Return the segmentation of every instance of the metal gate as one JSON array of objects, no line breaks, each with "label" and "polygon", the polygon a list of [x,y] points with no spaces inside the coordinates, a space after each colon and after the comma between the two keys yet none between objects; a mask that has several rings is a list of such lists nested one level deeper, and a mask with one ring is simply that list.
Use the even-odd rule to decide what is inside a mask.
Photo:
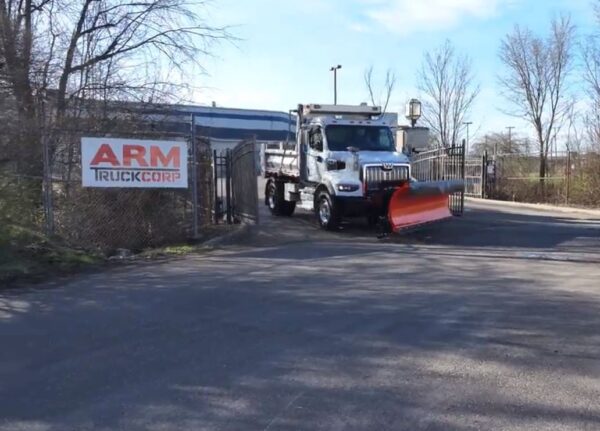
[{"label": "metal gate", "polygon": [[259,168],[257,145],[254,140],[240,142],[231,152],[231,175],[233,206],[232,210],[235,221],[258,223],[259,214],[258,203],[258,187],[257,183]]},{"label": "metal gate", "polygon": [[[459,146],[435,149],[415,154],[411,159],[411,176],[419,181],[436,181],[440,180],[465,179],[465,148],[464,143]],[[453,215],[462,215],[464,210],[464,192],[457,192],[450,195],[449,202],[449,208]]]},{"label": "metal gate", "polygon": [[221,151],[213,150],[213,180],[214,184],[213,201],[213,209],[214,223],[217,224],[224,222],[231,224],[233,221],[231,193],[231,150],[227,149]]},{"label": "metal gate", "polygon": [[214,150],[213,157],[214,203],[214,220],[216,224],[223,222],[228,224],[244,222],[257,223],[259,216],[257,179],[258,175],[258,154],[255,141],[241,141],[235,148],[220,151]]},{"label": "metal gate", "polygon": [[483,198],[485,197],[487,166],[487,153],[480,157],[471,158],[465,159],[465,175],[464,179],[465,183],[465,196]]}]

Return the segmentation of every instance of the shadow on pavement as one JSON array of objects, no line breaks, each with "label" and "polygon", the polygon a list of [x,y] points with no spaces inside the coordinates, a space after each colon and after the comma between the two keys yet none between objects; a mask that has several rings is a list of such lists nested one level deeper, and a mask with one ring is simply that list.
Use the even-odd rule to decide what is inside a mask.
[{"label": "shadow on pavement", "polygon": [[[459,248],[476,247],[568,250],[573,252],[600,253],[600,220],[589,220],[578,218],[571,218],[561,215],[525,214],[507,213],[495,210],[468,209],[463,216],[439,223],[423,227],[404,233],[390,235],[386,240],[395,243],[454,246]],[[298,212],[292,217],[275,217],[264,211],[261,219],[262,225],[260,229],[262,233],[271,236],[273,244],[288,240],[329,240],[333,239],[377,241],[377,228],[369,227],[363,219],[348,219],[338,232],[320,232],[313,215],[307,212]]]},{"label": "shadow on pavement", "polygon": [[[598,375],[600,359],[600,298],[591,287],[600,274],[595,266],[578,266],[587,272],[574,281],[565,263],[551,265],[536,261],[520,267],[501,262],[425,254],[409,255],[400,266],[394,253],[383,252],[377,243],[349,246],[346,242],[299,244],[293,254],[286,245],[270,250],[271,259],[259,250],[225,250],[215,256],[89,276],[60,289],[0,295],[0,333],[3,347],[0,354],[0,429],[208,429],[254,430],[407,429],[415,430],[526,429],[591,429],[600,423]],[[310,255],[313,261],[303,263],[302,253]]]}]

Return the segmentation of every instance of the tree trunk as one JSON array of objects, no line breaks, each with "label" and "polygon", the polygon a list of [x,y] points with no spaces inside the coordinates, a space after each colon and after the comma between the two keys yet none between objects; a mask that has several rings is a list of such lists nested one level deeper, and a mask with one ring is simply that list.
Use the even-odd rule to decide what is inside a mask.
[{"label": "tree trunk", "polygon": [[543,201],[545,201],[546,195],[546,189],[545,180],[547,169],[547,155],[542,149],[540,152],[539,176],[539,198]]}]

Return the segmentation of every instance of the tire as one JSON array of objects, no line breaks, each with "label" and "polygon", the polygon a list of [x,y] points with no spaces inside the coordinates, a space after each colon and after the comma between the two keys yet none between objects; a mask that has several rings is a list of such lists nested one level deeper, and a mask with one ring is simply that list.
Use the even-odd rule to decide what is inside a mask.
[{"label": "tire", "polygon": [[335,204],[335,202],[331,197],[327,191],[322,191],[318,193],[315,204],[315,213],[320,227],[325,230],[336,230],[340,226],[341,216],[339,209]]},{"label": "tire", "polygon": [[291,216],[294,212],[296,206],[296,202],[284,201],[284,187],[283,183],[271,181],[266,185],[265,196],[265,202],[271,213],[276,216]]}]

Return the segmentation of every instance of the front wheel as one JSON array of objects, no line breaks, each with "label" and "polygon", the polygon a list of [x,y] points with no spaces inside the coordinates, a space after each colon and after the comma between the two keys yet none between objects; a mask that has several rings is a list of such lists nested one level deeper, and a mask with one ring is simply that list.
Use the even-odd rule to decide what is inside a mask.
[{"label": "front wheel", "polygon": [[341,216],[340,218],[339,210],[331,197],[327,191],[321,191],[317,197],[316,202],[315,211],[320,227],[326,230],[334,230],[339,227]]}]

